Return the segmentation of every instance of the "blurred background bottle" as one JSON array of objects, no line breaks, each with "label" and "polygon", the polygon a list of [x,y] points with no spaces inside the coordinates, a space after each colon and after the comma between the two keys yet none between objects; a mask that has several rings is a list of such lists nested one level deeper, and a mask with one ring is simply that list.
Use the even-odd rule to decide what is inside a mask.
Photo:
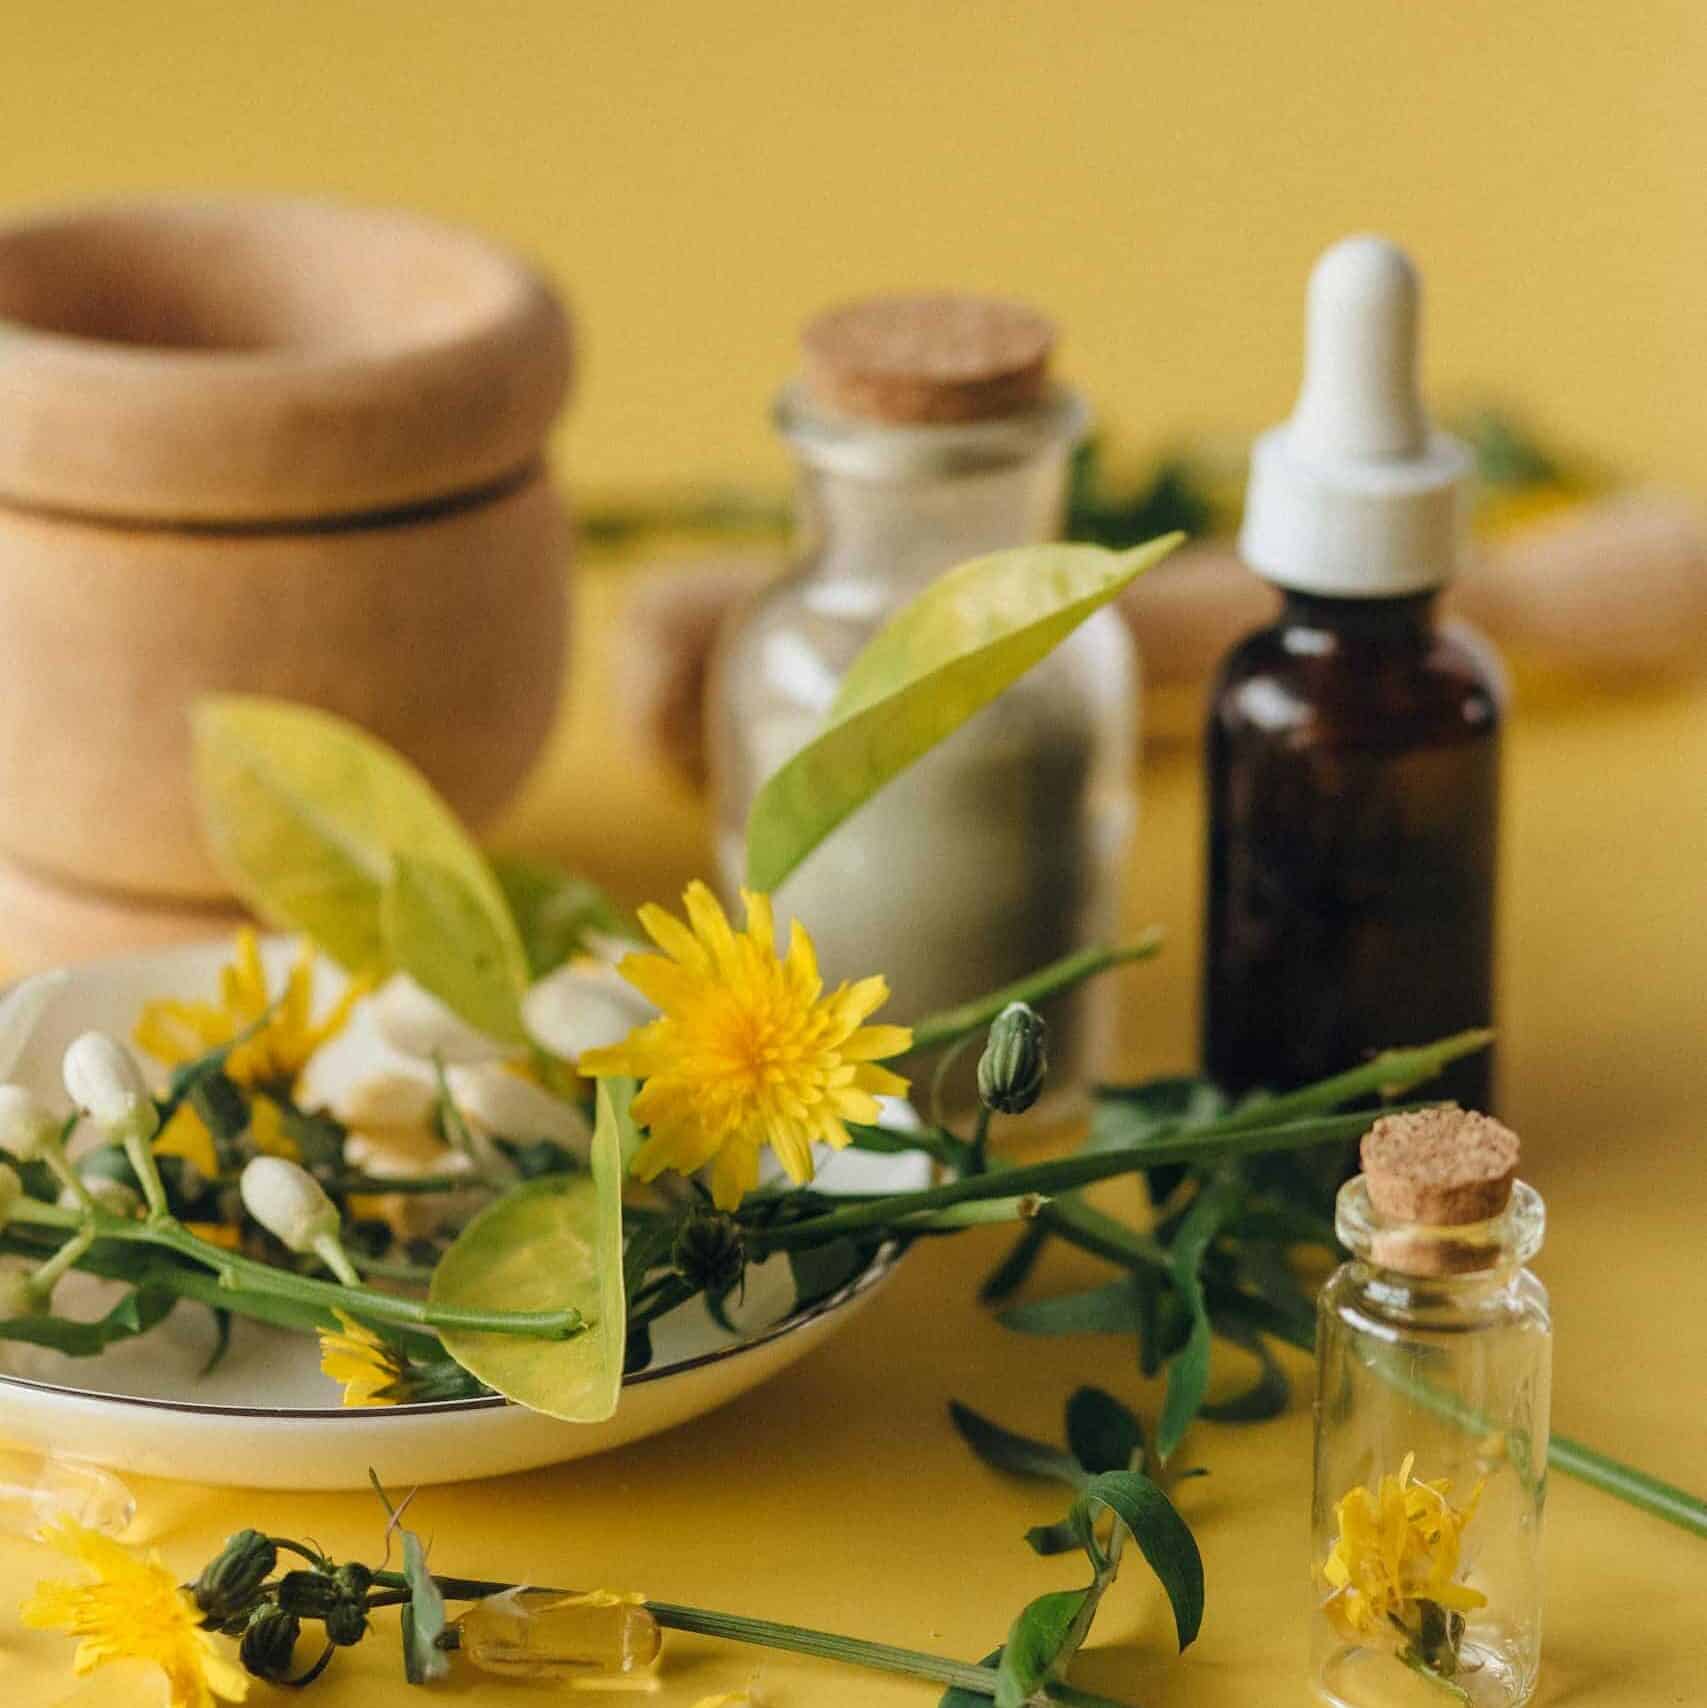
[{"label": "blurred background bottle", "polygon": [[[775,419],[799,460],[799,561],[725,629],[713,668],[708,715],[720,880],[731,897],[742,880],[747,813],[762,783],[819,733],[844,672],[868,641],[942,572],[988,551],[1054,539],[1062,522],[1068,459],[1087,422],[1078,398],[1047,383],[1054,328],[1031,310],[999,300],[943,296],[871,299],[819,316],[803,335],[804,377],[782,393]],[[1138,663],[1122,621],[1106,611],[1091,618],[1045,661],[849,819],[780,888],[778,916],[797,915],[815,935],[827,981],[881,971],[891,980],[896,1018],[912,1019],[993,989],[1118,928],[1118,885],[1135,820]],[[1083,1081],[1102,1048],[1101,1000],[1093,988],[1046,1006],[1057,1093]],[[970,1105],[975,1060],[969,1053],[950,1085],[952,1105]]]}]

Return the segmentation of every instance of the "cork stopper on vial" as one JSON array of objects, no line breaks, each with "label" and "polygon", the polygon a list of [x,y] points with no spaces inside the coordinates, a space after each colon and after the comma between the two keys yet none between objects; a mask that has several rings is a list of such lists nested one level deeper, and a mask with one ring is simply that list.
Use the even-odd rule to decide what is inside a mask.
[{"label": "cork stopper on vial", "polygon": [[1033,410],[1043,401],[1057,331],[1047,318],[1027,306],[1007,300],[957,294],[876,296],[829,309],[809,322],[802,336],[803,372],[808,389],[821,408],[866,420],[903,425],[953,424],[995,420]]},{"label": "cork stopper on vial", "polygon": [[[1371,1255],[1380,1264],[1417,1275],[1447,1275],[1487,1268],[1496,1260],[1498,1243],[1469,1231],[1502,1217],[1510,1201],[1520,1152],[1518,1136],[1494,1118],[1448,1105],[1382,1117],[1363,1138],[1360,1151],[1367,1199],[1383,1226],[1373,1239]],[[1466,1235],[1454,1239],[1441,1231],[1463,1227]]]}]

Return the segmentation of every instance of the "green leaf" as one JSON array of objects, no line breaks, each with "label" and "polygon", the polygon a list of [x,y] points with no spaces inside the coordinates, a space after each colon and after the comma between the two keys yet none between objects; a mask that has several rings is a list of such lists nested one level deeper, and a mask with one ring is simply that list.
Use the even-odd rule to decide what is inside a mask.
[{"label": "green leaf", "polygon": [[44,1346],[73,1357],[96,1356],[113,1344],[147,1332],[159,1324],[177,1304],[177,1295],[163,1288],[145,1287],[130,1291],[101,1318],[91,1321],[80,1321],[52,1316],[29,1316],[0,1320],[0,1340],[23,1342]]},{"label": "green leaf", "polygon": [[502,891],[483,857],[448,806],[413,766],[384,744],[348,722],[320,710],[259,696],[204,696],[193,714],[195,772],[200,813],[212,854],[237,892],[265,919],[308,935],[325,953],[353,972],[385,971],[391,964],[381,917],[381,902],[399,854],[435,865],[459,880],[489,919],[506,973],[520,989],[526,979],[526,960]]},{"label": "green leaf", "polygon": [[1190,1530],[1161,1488],[1141,1472],[1125,1470],[1100,1474],[1083,1489],[1075,1508],[1090,1523],[1105,1509],[1124,1526],[1161,1583],[1172,1607],[1180,1650],[1186,1649],[1199,1633],[1204,1603],[1204,1580],[1201,1556]]},{"label": "green leaf", "polygon": [[1086,1483],[1086,1474],[1070,1452],[1006,1430],[960,1402],[950,1400],[949,1411],[954,1427],[978,1458],[991,1467],[1011,1474],[1059,1481],[1076,1490]]},{"label": "green leaf", "polygon": [[1085,1150],[1101,1152],[1141,1147],[1162,1134],[1188,1131],[1220,1118],[1228,1108],[1227,1098],[1210,1082],[1185,1076],[1170,1076],[1135,1085],[1099,1087]]},{"label": "green leaf", "polygon": [[994,1699],[997,1708],[1025,1708],[1047,1681],[1056,1676],[1083,1640],[1088,1611],[1095,1611],[1091,1589],[1049,1593],[1031,1602],[1014,1621],[1001,1654]]},{"label": "green leaf", "polygon": [[1215,1325],[1221,1334],[1252,1355],[1258,1361],[1259,1371],[1256,1381],[1245,1391],[1223,1401],[1201,1403],[1201,1414],[1217,1422],[1263,1422],[1284,1413],[1290,1400],[1290,1384],[1285,1372],[1262,1337],[1242,1323],[1226,1318],[1218,1318]]},{"label": "green leaf", "polygon": [[519,947],[508,913],[494,913],[462,876],[435,862],[399,852],[393,856],[392,873],[381,897],[381,927],[391,965],[406,973],[476,1029],[509,1043],[526,1043],[518,1002],[525,987],[525,964],[513,955]]},{"label": "green leaf", "polygon": [[[938,1708],[989,1708],[990,1697],[960,1686],[953,1686],[939,1700]],[[985,1656],[979,1664],[991,1668],[998,1666],[1001,1660],[1002,1650],[998,1649]]]},{"label": "green leaf", "polygon": [[1044,1335],[1072,1335],[1092,1333],[1136,1333],[1140,1320],[1140,1297],[1133,1279],[1122,1279],[1097,1288],[1011,1306],[996,1314],[998,1322],[1016,1332]]},{"label": "green leaf", "polygon": [[404,1606],[402,1618],[403,1654],[406,1678],[410,1684],[425,1684],[446,1676],[450,1669],[449,1657],[437,1644],[446,1624],[445,1602],[428,1568],[425,1551],[415,1532],[402,1530],[403,1573],[410,1589],[410,1600]]},{"label": "green leaf", "polygon": [[1094,547],[1059,545],[1018,548],[974,560],[948,572],[893,618],[852,662],[831,710],[829,727],[764,783],[746,828],[748,880],[757,890],[772,891],[832,830],[882,787],[967,721],[1055,648],[1070,632],[1175,547],[1183,536],[1172,535],[1118,556]]},{"label": "green leaf", "polygon": [[614,1414],[619,1396],[626,1341],[621,1194],[623,1176],[621,1128],[632,1087],[629,1081],[601,1080],[588,1174],[549,1176],[512,1191],[469,1224],[437,1265],[428,1294],[434,1303],[503,1310],[578,1309],[590,1325],[584,1333],[566,1341],[459,1331],[442,1333],[445,1349],[469,1372],[514,1402],[571,1422],[599,1422]]},{"label": "green leaf", "polygon": [[1186,1343],[1169,1364],[1167,1385],[1158,1426],[1157,1451],[1163,1463],[1171,1456],[1201,1408],[1208,1387],[1212,1332],[1200,1273],[1203,1259],[1220,1229],[1237,1214],[1243,1195],[1243,1182],[1235,1171],[1223,1170],[1204,1182],[1182,1221],[1171,1246],[1171,1265],[1177,1291],[1190,1314],[1191,1326]]},{"label": "green leaf", "polygon": [[1144,1448],[1143,1430],[1136,1416],[1116,1398],[1098,1387],[1081,1387],[1070,1396],[1066,1410],[1067,1447],[1084,1470],[1091,1474],[1131,1469]]},{"label": "green leaf", "polygon": [[1037,1220],[1026,1225],[1025,1230],[1004,1257],[985,1279],[979,1288],[978,1297],[980,1304],[998,1304],[1011,1297],[1028,1279],[1048,1242],[1049,1230]]},{"label": "green leaf", "polygon": [[497,854],[489,862],[507,901],[525,952],[531,977],[537,980],[588,949],[588,933],[597,932],[616,937],[635,937],[636,927],[597,885],[550,862]]}]

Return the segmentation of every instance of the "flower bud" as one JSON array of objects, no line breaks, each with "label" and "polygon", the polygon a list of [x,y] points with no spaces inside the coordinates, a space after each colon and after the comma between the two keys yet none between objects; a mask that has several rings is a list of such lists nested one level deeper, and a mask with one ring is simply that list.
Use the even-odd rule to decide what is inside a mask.
[{"label": "flower bud", "polygon": [[725,1293],[740,1280],[745,1266],[745,1249],[741,1229],[728,1214],[694,1206],[678,1226],[672,1249],[672,1264],[686,1281],[715,1295]]},{"label": "flower bud", "polygon": [[4,1227],[9,1220],[13,1209],[22,1192],[22,1184],[18,1175],[9,1165],[0,1163],[0,1228]]},{"label": "flower bud", "polygon": [[310,1253],[329,1238],[336,1238],[340,1225],[339,1211],[316,1180],[303,1167],[282,1158],[263,1156],[252,1159],[245,1167],[239,1181],[242,1202],[251,1217],[295,1253]]},{"label": "flower bud", "polygon": [[242,1635],[238,1656],[244,1666],[252,1675],[281,1684],[290,1678],[293,1668],[293,1653],[301,1627],[299,1615],[268,1602],[256,1607]]},{"label": "flower bud", "polygon": [[61,1125],[28,1090],[15,1084],[0,1085],[0,1148],[21,1162],[35,1161],[52,1144]]},{"label": "flower bud", "polygon": [[0,1322],[35,1314],[40,1309],[41,1299],[28,1274],[17,1269],[0,1271]]},{"label": "flower bud", "polygon": [[141,1072],[130,1052],[107,1034],[93,1031],[83,1034],[67,1049],[63,1065],[64,1084],[71,1098],[111,1139],[148,1141],[159,1128],[158,1112]]},{"label": "flower bud", "polygon": [[[83,1176],[79,1171],[90,1197],[99,1208],[124,1219],[133,1219],[142,1205],[142,1198],[132,1187],[120,1180],[100,1175]],[[83,1206],[73,1187],[67,1186],[59,1194],[57,1203],[61,1208],[78,1209]]]},{"label": "flower bud", "polygon": [[1023,1002],[1010,1003],[992,1023],[976,1074],[980,1101],[994,1113],[1020,1114],[1032,1107],[1040,1094],[1047,1072],[1046,1025],[1039,1015]]},{"label": "flower bud", "polygon": [[270,1538],[252,1529],[245,1529],[232,1535],[219,1555],[207,1564],[192,1587],[194,1600],[211,1624],[221,1624],[242,1610],[273,1571],[277,1562],[277,1550]]},{"label": "flower bud", "polygon": [[334,1569],[334,1578],[345,1595],[358,1601],[366,1597],[372,1585],[373,1572],[361,1562],[347,1562]]},{"label": "flower bud", "polygon": [[365,1609],[360,1601],[346,1598],[337,1602],[326,1614],[323,1623],[327,1640],[336,1646],[347,1647],[357,1645],[367,1633],[368,1623]]},{"label": "flower bud", "polygon": [[332,1575],[315,1569],[297,1569],[286,1573],[279,1581],[276,1592],[278,1605],[284,1610],[302,1616],[323,1620],[344,1598],[343,1591]]}]

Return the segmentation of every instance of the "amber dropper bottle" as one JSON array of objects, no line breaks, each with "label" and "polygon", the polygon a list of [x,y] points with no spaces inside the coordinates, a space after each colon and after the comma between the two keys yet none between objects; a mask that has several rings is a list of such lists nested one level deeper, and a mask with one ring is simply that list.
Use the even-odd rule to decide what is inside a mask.
[{"label": "amber dropper bottle", "polygon": [[[1223,664],[1208,721],[1208,883],[1204,1004],[1205,1064],[1224,1090],[1281,1089],[1354,1065],[1369,1052],[1493,1023],[1494,911],[1502,681],[1493,651],[1460,623],[1439,621],[1437,599],[1460,559],[1470,455],[1459,441],[1431,429],[1416,388],[1419,279],[1404,252],[1378,237],[1349,237],[1324,253],[1309,282],[1306,377],[1292,419],[1262,436],[1254,449],[1240,554],[1284,596],[1278,620],[1242,641]],[[1491,1055],[1464,1059],[1439,1090],[1472,1109],[1493,1107]]]}]

